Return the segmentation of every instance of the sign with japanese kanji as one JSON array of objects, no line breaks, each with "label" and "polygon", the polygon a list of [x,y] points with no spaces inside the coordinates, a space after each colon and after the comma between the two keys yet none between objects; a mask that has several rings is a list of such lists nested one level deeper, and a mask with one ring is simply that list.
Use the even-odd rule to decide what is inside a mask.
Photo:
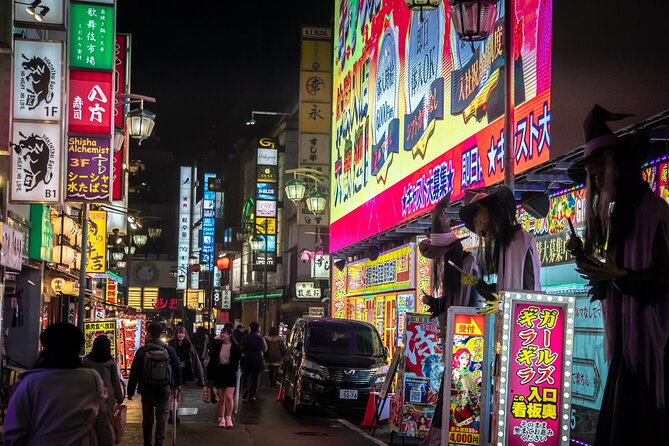
[{"label": "sign with japanese kanji", "polygon": [[301,86],[301,97],[305,99],[313,102],[330,103],[332,99],[332,81],[331,74],[323,72],[302,71],[300,80]]},{"label": "sign with japanese kanji", "polygon": [[61,127],[60,123],[50,124],[21,122],[15,121],[13,125],[13,132],[11,156],[12,160],[10,187],[10,200],[16,202],[51,203],[60,201],[61,179],[61,150],[62,146]]},{"label": "sign with japanese kanji", "polygon": [[110,193],[112,166],[112,159],[111,138],[99,136],[95,137],[88,137],[68,135],[66,199],[70,201],[95,202],[108,202],[111,198]]},{"label": "sign with japanese kanji", "polygon": [[90,210],[89,215],[88,246],[85,254],[87,258],[86,272],[92,274],[105,272],[106,266],[107,212],[100,210]]},{"label": "sign with japanese kanji", "polygon": [[178,261],[177,290],[185,290],[186,286],[190,251],[189,252],[191,231],[191,192],[192,187],[191,176],[191,167],[187,166],[180,166],[180,192],[179,211],[178,234]]},{"label": "sign with japanese kanji", "polygon": [[329,134],[301,133],[300,136],[300,145],[299,160],[300,164],[305,166],[310,165],[324,165],[329,171],[330,145],[330,138]]},{"label": "sign with japanese kanji", "polygon": [[113,282],[109,282],[106,284],[105,291],[105,303],[108,304],[117,304],[118,284],[117,284]]},{"label": "sign with japanese kanji", "polygon": [[573,260],[573,256],[566,250],[566,243],[570,236],[568,232],[560,232],[560,233],[537,237],[537,251],[541,260],[542,266],[549,266],[561,264],[569,262]]},{"label": "sign with japanese kanji", "polygon": [[[117,34],[115,40],[114,63],[114,71],[115,83],[114,90],[115,94],[127,93],[129,89],[129,63],[131,36],[127,34]],[[119,106],[114,108],[114,124],[116,128],[124,128],[123,116],[124,118],[124,109],[129,109],[129,105]]]},{"label": "sign with japanese kanji", "polygon": [[311,275],[312,279],[330,279],[331,259],[330,255],[326,254],[315,253],[314,259],[312,260],[312,264]]},{"label": "sign with japanese kanji", "polygon": [[484,315],[478,315],[475,308],[463,307],[451,307],[448,312],[446,345],[451,347],[445,351],[446,361],[446,389],[450,389],[444,396],[445,407],[449,407],[443,414],[443,426],[447,426],[447,445],[480,445],[486,443],[488,414],[488,400],[489,366],[491,353],[489,332]]},{"label": "sign with japanese kanji", "polygon": [[21,271],[22,265],[22,254],[24,242],[22,232],[11,227],[6,223],[0,223],[1,244],[0,245],[0,265],[16,270]]},{"label": "sign with japanese kanji", "polygon": [[504,342],[501,369],[501,396],[499,407],[498,439],[506,446],[568,446],[569,442],[571,387],[571,366],[573,358],[574,298],[568,297],[516,292],[505,292],[504,297],[504,325],[503,336]]},{"label": "sign with japanese kanji", "polygon": [[68,133],[78,133],[112,135],[112,120],[114,112],[113,73],[109,72],[86,71],[82,70],[70,70],[70,76],[68,98]]},{"label": "sign with japanese kanji", "polygon": [[331,121],[332,115],[330,103],[316,103],[303,101],[300,105],[300,128],[303,132],[310,133],[328,133],[331,129]]},{"label": "sign with japanese kanji", "polygon": [[70,6],[70,67],[86,68],[98,70],[113,70],[115,48],[114,41],[115,30],[114,7],[94,4],[72,2]]},{"label": "sign with japanese kanji", "polygon": [[321,298],[321,289],[314,286],[314,282],[296,282],[295,287],[295,294],[297,298],[313,299],[317,298]]},{"label": "sign with japanese kanji", "polygon": [[224,310],[230,310],[231,308],[232,299],[232,295],[230,290],[222,290],[221,293],[221,309]]},{"label": "sign with japanese kanji", "polygon": [[119,351],[117,358],[122,377],[127,378],[135,355],[139,348],[144,344],[145,338],[144,333],[146,315],[131,315],[119,314],[116,321],[117,326],[118,344]]},{"label": "sign with japanese kanji", "polygon": [[177,297],[163,298],[165,297],[158,297],[152,307],[157,310],[164,309],[175,310],[179,309],[179,302]]},{"label": "sign with japanese kanji", "polygon": [[99,321],[84,321],[84,333],[85,339],[84,354],[86,355],[90,353],[92,349],[94,341],[98,336],[103,335],[107,336],[111,342],[112,355],[115,359],[116,351],[116,321]]},{"label": "sign with japanese kanji", "polygon": [[14,72],[14,94],[13,119],[61,121],[62,102],[63,56],[61,42],[52,42],[17,40],[15,45]]}]

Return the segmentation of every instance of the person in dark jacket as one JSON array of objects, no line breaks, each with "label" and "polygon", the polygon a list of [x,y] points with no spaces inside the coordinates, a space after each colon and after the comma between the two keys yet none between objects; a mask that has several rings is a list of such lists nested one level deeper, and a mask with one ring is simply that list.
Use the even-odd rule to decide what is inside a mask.
[{"label": "person in dark jacket", "polygon": [[[152,428],[155,414],[156,423],[155,434],[155,446],[163,446],[169,409],[170,395],[173,394],[178,399],[180,391],[181,377],[181,368],[176,351],[160,339],[162,328],[159,324],[152,323],[147,326],[147,337],[145,345],[139,348],[132,364],[128,382],[128,399],[132,400],[136,390],[142,396],[143,432],[144,446],[150,446],[152,442]],[[169,384],[159,386],[148,383],[143,375],[145,358],[148,350],[162,349],[166,349],[169,356],[171,375]]]},{"label": "person in dark jacket", "polygon": [[231,326],[226,325],[222,330],[218,339],[214,344],[212,349],[207,371],[210,382],[209,384],[216,389],[218,400],[217,412],[219,417],[219,427],[233,428],[232,413],[234,404],[233,399],[237,379],[236,374],[242,355],[241,349],[233,337],[233,331]]},{"label": "person in dark jacket", "polygon": [[283,338],[279,335],[279,331],[278,327],[270,327],[269,336],[265,336],[265,340],[268,348],[265,354],[265,358],[269,368],[269,378],[271,387],[276,387],[276,383],[278,376],[278,371],[283,362],[283,360],[287,350]]},{"label": "person in dark jacket", "polygon": [[82,359],[82,366],[94,369],[100,374],[107,394],[106,402],[109,412],[113,414],[115,403],[122,404],[124,398],[119,371],[118,370],[118,365],[113,357],[111,348],[112,342],[106,335],[98,335],[93,343],[91,352]]},{"label": "person in dark jacket", "polygon": [[[184,384],[195,380],[200,388],[205,385],[204,373],[202,364],[198,354],[190,340],[185,327],[181,326],[177,326],[174,331],[174,337],[167,343],[176,351],[181,367],[181,383]],[[168,423],[172,423],[172,415],[171,412],[168,418]],[[177,408],[181,401],[180,393],[177,402]],[[177,422],[181,422],[177,416]]]},{"label": "person in dark jacket", "polygon": [[205,359],[208,358],[210,349],[209,344],[213,336],[210,336],[207,329],[201,326],[202,327],[198,327],[192,339],[192,343],[196,350],[201,360],[204,364]]},{"label": "person in dark jacket", "polygon": [[254,321],[249,324],[250,333],[244,337],[242,346],[243,360],[243,374],[242,378],[244,391],[243,398],[247,400],[255,401],[259,377],[260,372],[263,370],[263,355],[267,350],[267,345],[264,339],[259,332],[259,324]]}]

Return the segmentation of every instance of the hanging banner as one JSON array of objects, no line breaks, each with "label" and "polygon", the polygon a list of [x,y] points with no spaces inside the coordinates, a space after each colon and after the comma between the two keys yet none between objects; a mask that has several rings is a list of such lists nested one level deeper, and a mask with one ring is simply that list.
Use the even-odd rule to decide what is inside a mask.
[{"label": "hanging banner", "polygon": [[70,7],[70,66],[75,67],[109,71],[113,70],[115,47],[114,42],[115,28],[114,7],[85,3],[71,2]]},{"label": "hanging banner", "polygon": [[10,201],[16,202],[51,203],[56,203],[60,201],[61,180],[61,150],[62,146],[61,127],[60,123],[52,124],[14,122],[11,154],[12,162],[10,189]]},{"label": "hanging banner", "polygon": [[401,388],[397,394],[399,405],[398,430],[402,437],[424,438],[427,434],[431,425],[438,397],[444,367],[439,335],[439,327],[436,321],[430,320],[430,316],[413,313],[406,313],[404,352],[400,378]]},{"label": "hanging banner", "polygon": [[31,207],[30,217],[31,222],[29,246],[29,257],[32,259],[43,260],[49,263],[53,261],[54,233],[54,226],[50,221],[50,208],[41,204],[33,204]]},{"label": "hanging banner", "polygon": [[[114,97],[118,94],[127,93],[129,90],[129,84],[130,78],[129,74],[130,64],[130,52],[131,36],[128,34],[117,34],[115,39],[114,76],[115,81],[114,90]],[[124,123],[123,119],[125,112],[129,110],[129,105],[114,107],[114,126],[117,128],[124,128]]]},{"label": "hanging banner", "polygon": [[23,236],[21,232],[11,227],[6,223],[1,223],[1,233],[2,237],[0,249],[0,264],[8,268],[20,271],[22,266]]},{"label": "hanging banner", "polygon": [[508,353],[501,356],[501,394],[508,396],[499,400],[499,420],[496,437],[503,446],[568,446],[571,411],[571,382],[575,301],[574,297],[569,297],[517,292],[505,292],[504,300],[503,350]]},{"label": "hanging banner", "polygon": [[88,243],[86,272],[92,274],[106,272],[106,260],[107,248],[106,244],[107,212],[99,210],[89,210],[89,217]]},{"label": "hanging banner", "polygon": [[112,357],[116,358],[116,321],[84,321],[84,333],[85,339],[84,354],[86,355],[90,353],[92,349],[94,341],[98,336],[103,335],[107,336],[111,340]]},{"label": "hanging banner", "polygon": [[112,135],[112,120],[115,107],[115,100],[113,92],[113,72],[105,72],[77,70],[71,69],[68,93],[69,112],[68,127],[68,133],[75,133]]},{"label": "hanging banner", "polygon": [[185,290],[186,286],[189,260],[189,253],[191,230],[191,219],[190,215],[191,209],[191,167],[187,166],[180,166],[180,194],[179,209],[178,240],[177,288],[179,290]]},{"label": "hanging banner", "polygon": [[105,289],[105,304],[111,304],[115,305],[119,302],[117,300],[118,292],[118,284],[111,282],[107,282]]},{"label": "hanging banner", "polygon": [[84,137],[68,135],[66,200],[70,201],[91,202],[107,202],[111,201],[110,187],[111,183],[112,159],[111,137]]},{"label": "hanging banner", "polygon": [[15,47],[14,70],[14,100],[13,115],[14,119],[45,121],[60,121],[62,109],[63,54],[62,43],[37,41],[16,40]]},{"label": "hanging banner", "polygon": [[447,437],[447,445],[487,445],[488,401],[490,375],[489,368],[492,349],[488,333],[493,333],[486,325],[486,317],[477,314],[476,308],[460,307],[451,307],[448,311],[447,334],[446,343],[447,349],[445,353],[446,374],[444,404],[443,422],[442,426],[449,426],[441,429]]}]

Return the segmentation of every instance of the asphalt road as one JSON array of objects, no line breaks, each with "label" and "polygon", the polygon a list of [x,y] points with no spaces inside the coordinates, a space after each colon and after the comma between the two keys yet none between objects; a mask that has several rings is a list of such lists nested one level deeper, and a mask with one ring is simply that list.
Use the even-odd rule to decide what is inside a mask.
[{"label": "asphalt road", "polygon": [[[275,401],[278,389],[269,387],[267,375],[261,376],[261,384],[257,400],[252,402],[241,402],[238,413],[233,417],[236,425],[233,429],[218,429],[215,417],[215,404],[201,402],[201,390],[193,385],[185,386],[179,413],[180,422],[177,426],[177,445],[212,444],[232,444],[236,446],[257,445],[269,446],[274,445],[315,445],[322,446],[337,445],[356,446],[360,445],[387,444],[390,438],[387,427],[380,429],[375,438],[369,436],[366,429],[361,429],[357,427],[362,419],[363,412],[352,412],[345,409],[337,411],[315,408],[309,408],[299,415],[294,415],[280,403]],[[128,409],[127,431],[121,444],[131,446],[142,446],[141,415],[140,397],[136,396],[134,401],[126,402]],[[172,444],[172,427],[168,425],[165,446]]]}]

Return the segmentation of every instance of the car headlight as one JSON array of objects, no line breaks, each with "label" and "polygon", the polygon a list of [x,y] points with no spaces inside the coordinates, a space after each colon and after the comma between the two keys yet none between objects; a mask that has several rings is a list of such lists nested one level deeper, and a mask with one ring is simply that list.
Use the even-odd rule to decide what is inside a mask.
[{"label": "car headlight", "polygon": [[310,378],[323,381],[325,378],[323,374],[321,366],[314,362],[306,359],[305,358],[302,362],[300,367],[302,375]]}]

